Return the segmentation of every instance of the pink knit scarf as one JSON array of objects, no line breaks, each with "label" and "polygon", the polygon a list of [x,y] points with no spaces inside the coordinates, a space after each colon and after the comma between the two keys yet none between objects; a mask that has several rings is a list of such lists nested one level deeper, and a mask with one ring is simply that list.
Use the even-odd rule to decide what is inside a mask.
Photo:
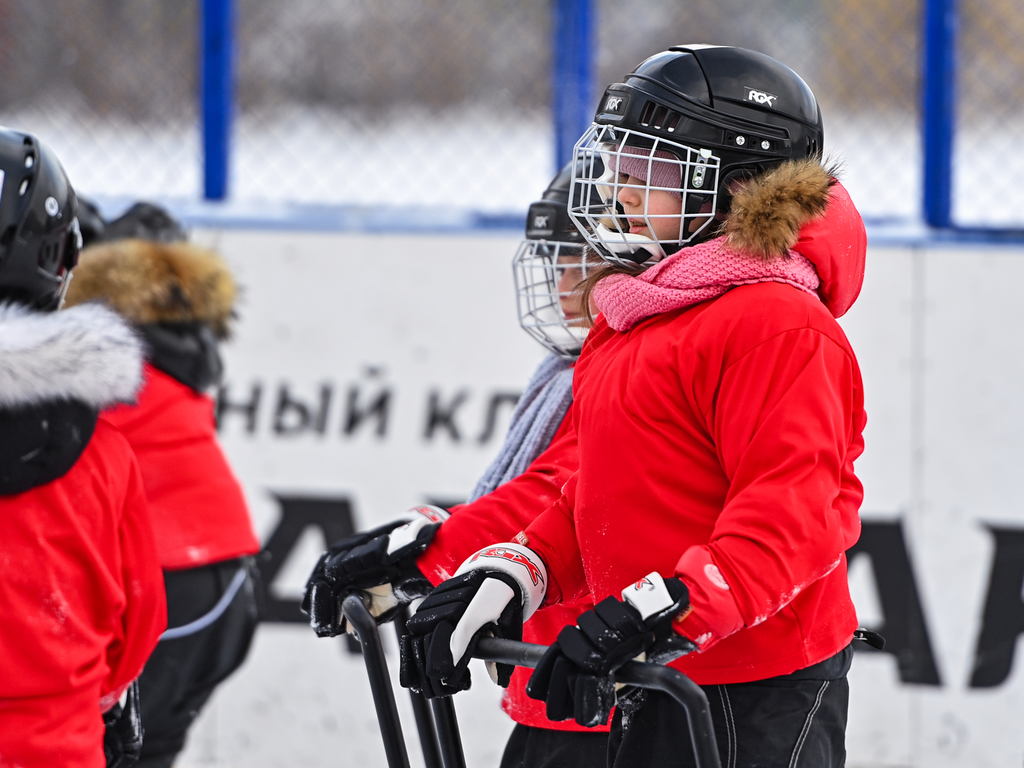
[{"label": "pink knit scarf", "polygon": [[820,282],[814,266],[807,258],[792,251],[789,258],[777,258],[767,262],[735,251],[728,246],[723,236],[679,251],[634,277],[626,275],[614,275],[600,281],[594,288],[593,299],[613,329],[624,333],[645,318],[702,302],[722,295],[735,286],[764,282],[786,283],[815,296]]}]

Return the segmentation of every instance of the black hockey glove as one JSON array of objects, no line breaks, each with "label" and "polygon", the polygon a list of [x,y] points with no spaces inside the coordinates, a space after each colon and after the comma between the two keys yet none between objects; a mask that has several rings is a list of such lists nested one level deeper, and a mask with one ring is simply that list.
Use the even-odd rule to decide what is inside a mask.
[{"label": "black hockey glove", "polygon": [[613,674],[623,664],[643,654],[648,662],[666,663],[695,649],[696,645],[673,629],[672,621],[689,607],[688,589],[678,578],[663,579],[659,574],[653,573],[622,591],[622,601],[610,596],[578,617],[576,626],[566,626],[541,659],[527,685],[527,694],[532,698],[546,701],[546,716],[554,722],[574,718],[579,725],[594,727],[605,723],[615,703],[616,691]]},{"label": "black hockey glove", "polygon": [[105,729],[103,742],[107,768],[130,768],[136,764],[140,758],[143,738],[143,731],[140,714],[138,680],[130,684],[121,700],[103,715]]},{"label": "black hockey glove", "polygon": [[[469,688],[471,683],[468,665],[480,637],[489,636],[522,640],[522,626],[543,600],[546,584],[546,570],[538,555],[519,544],[506,543],[484,548],[462,564],[454,577],[436,587],[407,622],[407,633],[401,640],[400,681],[402,686],[421,692],[428,698],[447,696]],[[499,664],[487,666],[492,678],[503,687],[508,686],[514,667]]]},{"label": "black hockey glove", "polygon": [[380,623],[390,620],[401,605],[429,593],[432,586],[416,566],[416,560],[428,547],[440,525],[449,516],[444,510],[429,505],[411,509],[412,516],[337,541],[321,556],[308,581],[300,609],[310,617],[311,625],[319,637],[332,637],[347,631],[340,604],[348,594],[360,593],[371,613]]}]

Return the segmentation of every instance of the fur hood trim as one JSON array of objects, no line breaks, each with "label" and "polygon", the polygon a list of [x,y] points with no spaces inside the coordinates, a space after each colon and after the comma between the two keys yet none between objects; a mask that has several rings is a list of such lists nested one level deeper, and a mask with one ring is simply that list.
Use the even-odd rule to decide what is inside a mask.
[{"label": "fur hood trim", "polygon": [[835,169],[826,168],[818,160],[808,159],[787,162],[747,182],[734,194],[730,213],[722,231],[733,249],[763,260],[769,260],[786,255],[799,239],[802,227],[814,219],[823,216],[829,201],[830,189],[835,183]]},{"label": "fur hood trim", "polygon": [[56,400],[76,400],[98,409],[120,402],[132,402],[142,383],[143,343],[132,328],[117,314],[98,304],[85,305],[74,309],[50,313],[35,312],[16,304],[0,305],[0,408],[30,406]]},{"label": "fur hood trim", "polygon": [[223,259],[214,251],[184,242],[164,243],[135,239],[124,239],[96,245],[84,250],[68,291],[66,305],[71,306],[91,301],[101,301],[136,325],[159,323],[206,323],[220,340],[229,337],[237,288],[230,271]]}]

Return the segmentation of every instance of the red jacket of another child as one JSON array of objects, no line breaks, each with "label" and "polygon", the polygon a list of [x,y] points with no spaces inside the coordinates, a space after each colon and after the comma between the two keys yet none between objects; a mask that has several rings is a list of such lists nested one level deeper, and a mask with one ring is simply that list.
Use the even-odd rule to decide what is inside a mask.
[{"label": "red jacket of another child", "polygon": [[197,392],[147,363],[144,369],[145,382],[135,405],[120,405],[106,412],[105,417],[121,429],[138,457],[145,492],[149,502],[162,567],[169,570],[191,568],[255,553],[260,549],[241,488],[217,439],[212,397]]}]

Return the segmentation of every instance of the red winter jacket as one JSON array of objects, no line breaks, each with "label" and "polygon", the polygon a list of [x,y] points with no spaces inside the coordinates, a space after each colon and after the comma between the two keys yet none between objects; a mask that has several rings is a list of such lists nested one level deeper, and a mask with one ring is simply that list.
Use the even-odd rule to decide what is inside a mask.
[{"label": "red winter jacket", "polygon": [[557,503],[525,529],[529,543],[549,568],[548,600],[565,600],[589,591],[596,603],[653,571],[680,577],[689,586],[693,610],[676,627],[704,648],[673,663],[699,684],[737,683],[787,674],[832,656],[849,643],[857,620],[847,584],[845,551],[857,541],[862,490],[852,465],[862,451],[865,417],[860,373],[854,353],[835,319],[854,302],[862,280],[866,243],[862,222],[844,189],[834,186],[825,218],[804,227],[795,248],[814,263],[822,280],[820,299],[785,284],[765,283],[736,287],[717,299],[645,319],[624,333],[614,331],[599,317],[575,369],[573,410],[581,465]]},{"label": "red winter jacket", "polygon": [[253,529],[242,490],[229,465],[217,439],[212,398],[197,392],[147,363],[144,369],[145,382],[136,405],[120,405],[106,412],[105,416],[122,430],[137,455],[150,508],[162,568],[170,570],[192,568],[259,552],[260,546]]},{"label": "red winter jacket", "polygon": [[19,494],[0,497],[0,686],[0,766],[26,768],[102,768],[105,762],[102,744],[101,696],[108,708],[141,670],[166,626],[164,589],[146,503],[134,455],[123,436],[101,417],[84,452],[64,476]]},{"label": "red winter jacket", "polygon": [[[576,438],[571,417],[567,414],[548,448],[535,459],[524,473],[471,503],[451,508],[452,516],[440,528],[431,545],[418,561],[419,568],[435,586],[450,577],[464,560],[480,549],[497,541],[508,541],[560,497],[562,487],[578,466]],[[545,703],[526,697],[525,686],[531,671],[517,666],[503,700],[503,708],[514,721],[527,726],[566,731],[606,731],[609,727],[585,728],[572,721],[556,722],[548,720],[545,713]],[[547,645],[553,643],[564,626],[574,624],[578,615],[593,606],[585,596],[578,603],[553,605],[539,610],[524,624],[523,641]]]}]

